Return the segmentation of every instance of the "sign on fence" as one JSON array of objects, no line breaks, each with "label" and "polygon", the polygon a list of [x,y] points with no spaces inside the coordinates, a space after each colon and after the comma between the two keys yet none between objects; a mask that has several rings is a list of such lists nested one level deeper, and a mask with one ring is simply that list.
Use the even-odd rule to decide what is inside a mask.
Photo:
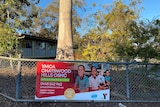
[{"label": "sign on fence", "polygon": [[[103,72],[110,68],[108,68],[107,64],[93,63],[82,63],[84,64],[69,62],[37,62],[37,71],[36,84],[36,88],[35,99],[38,100],[110,100],[110,77],[107,73]],[[91,70],[92,67],[92,72]]]}]

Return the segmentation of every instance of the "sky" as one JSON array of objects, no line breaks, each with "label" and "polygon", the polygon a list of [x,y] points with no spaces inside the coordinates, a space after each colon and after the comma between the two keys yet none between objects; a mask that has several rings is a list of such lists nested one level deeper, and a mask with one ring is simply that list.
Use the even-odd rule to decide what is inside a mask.
[{"label": "sky", "polygon": [[[141,13],[140,18],[141,19],[147,19],[151,20],[155,17],[156,17],[160,18],[160,0],[143,0],[143,1],[140,6],[143,6],[144,8]],[[108,3],[110,3],[114,0],[85,0],[87,5],[90,6],[93,4],[91,3],[96,3],[98,7],[99,5],[100,7],[105,4]],[[51,3],[52,0],[40,0],[40,2],[39,7],[40,5],[43,9],[44,8],[50,3]],[[123,0],[125,4],[126,3],[129,3],[129,0]],[[89,10],[90,11],[93,9]]]},{"label": "sky", "polygon": [[146,19],[145,18],[152,20],[155,16],[156,17],[160,18],[160,0],[144,0],[142,4],[142,5],[144,8],[143,12],[142,10],[141,18],[144,19],[142,18]]}]

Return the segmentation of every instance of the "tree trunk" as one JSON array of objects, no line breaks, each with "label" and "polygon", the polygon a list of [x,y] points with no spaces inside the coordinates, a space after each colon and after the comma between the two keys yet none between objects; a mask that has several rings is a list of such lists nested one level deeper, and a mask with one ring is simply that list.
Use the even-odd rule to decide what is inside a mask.
[{"label": "tree trunk", "polygon": [[72,33],[72,26],[71,28],[72,22],[71,24],[72,18],[71,20],[72,16],[71,18],[72,14],[72,0],[60,0],[60,4],[58,5],[60,5],[59,16],[59,24],[58,39],[57,51],[56,55],[56,59],[61,60],[74,60],[73,44]]}]

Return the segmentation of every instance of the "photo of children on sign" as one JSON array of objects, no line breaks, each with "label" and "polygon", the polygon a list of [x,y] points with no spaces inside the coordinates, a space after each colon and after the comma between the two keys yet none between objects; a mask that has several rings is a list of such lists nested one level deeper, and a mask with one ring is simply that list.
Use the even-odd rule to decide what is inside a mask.
[{"label": "photo of children on sign", "polygon": [[67,62],[38,62],[37,65],[36,87],[35,99],[38,100],[110,100],[110,79],[111,81],[110,74],[110,68],[109,64],[103,63],[87,63]]}]

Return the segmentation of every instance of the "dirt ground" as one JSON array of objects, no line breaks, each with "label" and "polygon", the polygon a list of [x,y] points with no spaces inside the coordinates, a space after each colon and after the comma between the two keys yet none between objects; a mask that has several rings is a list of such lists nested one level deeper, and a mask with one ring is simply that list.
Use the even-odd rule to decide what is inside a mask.
[{"label": "dirt ground", "polygon": [[[0,107],[120,107],[119,104],[119,102],[115,102],[117,103],[113,102],[112,103],[110,102],[103,103],[101,102],[85,102],[87,103],[82,102],[78,103],[80,102],[74,102],[70,103],[66,102],[61,102],[57,103],[53,102],[54,103],[50,102],[30,102],[26,103],[22,102],[14,102],[2,96],[0,96]],[[126,102],[121,104],[125,105],[127,107],[160,107],[160,102],[156,103],[148,103],[150,102],[140,103],[141,102],[133,103]]]}]

